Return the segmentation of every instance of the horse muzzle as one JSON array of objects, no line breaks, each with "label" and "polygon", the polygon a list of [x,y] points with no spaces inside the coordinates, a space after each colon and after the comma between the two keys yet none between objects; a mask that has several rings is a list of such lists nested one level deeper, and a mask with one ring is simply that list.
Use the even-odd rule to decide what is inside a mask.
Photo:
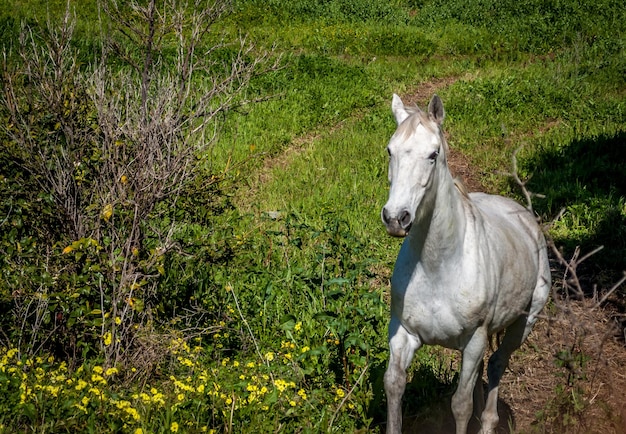
[{"label": "horse muzzle", "polygon": [[403,237],[407,236],[413,222],[413,217],[408,210],[403,210],[395,216],[389,213],[386,207],[381,210],[381,218],[386,227],[388,234],[395,237]]}]

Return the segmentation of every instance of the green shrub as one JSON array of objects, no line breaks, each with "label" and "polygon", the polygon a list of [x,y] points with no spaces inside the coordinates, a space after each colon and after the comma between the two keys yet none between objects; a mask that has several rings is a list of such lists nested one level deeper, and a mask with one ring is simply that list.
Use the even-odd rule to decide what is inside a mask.
[{"label": "green shrub", "polygon": [[263,15],[278,17],[284,22],[289,22],[295,19],[301,21],[310,21],[319,20],[327,22],[349,22],[353,23],[366,22],[398,23],[407,20],[408,16],[404,8],[395,3],[381,0],[296,0],[292,1],[282,0],[259,1],[255,0],[244,0],[239,2],[239,9],[254,8],[259,14],[259,9],[263,10]]},{"label": "green shrub", "polygon": [[509,46],[509,51],[518,51],[537,53],[549,53],[565,46],[571,46],[581,37],[589,43],[597,39],[613,38],[609,29],[623,28],[624,9],[618,0],[605,0],[600,2],[582,3],[565,1],[549,2],[538,0],[512,1],[481,0],[469,3],[462,1],[435,0],[426,3],[414,19],[417,24],[436,28],[451,22],[487,29],[501,43]]}]

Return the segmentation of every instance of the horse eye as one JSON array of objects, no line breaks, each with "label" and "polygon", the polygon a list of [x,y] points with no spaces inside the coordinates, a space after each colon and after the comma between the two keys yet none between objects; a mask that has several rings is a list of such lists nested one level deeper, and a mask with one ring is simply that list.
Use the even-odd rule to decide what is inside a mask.
[{"label": "horse eye", "polygon": [[431,154],[430,153],[429,159],[432,161],[430,162],[435,162],[439,154],[439,150],[435,151]]},{"label": "horse eye", "polygon": [[388,146],[386,149],[386,150],[389,156],[391,156],[391,152]]}]

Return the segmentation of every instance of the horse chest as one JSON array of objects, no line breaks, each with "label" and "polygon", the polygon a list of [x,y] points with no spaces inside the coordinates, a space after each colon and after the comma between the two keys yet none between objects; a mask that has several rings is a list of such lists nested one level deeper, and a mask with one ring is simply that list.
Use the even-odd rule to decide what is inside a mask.
[{"label": "horse chest", "polygon": [[486,313],[484,297],[459,284],[453,279],[440,279],[437,284],[427,277],[413,275],[411,280],[395,279],[392,285],[392,314],[397,316],[405,328],[411,333],[419,337],[424,344],[436,344],[454,348],[462,348],[464,340],[468,333],[479,327],[485,319]]}]

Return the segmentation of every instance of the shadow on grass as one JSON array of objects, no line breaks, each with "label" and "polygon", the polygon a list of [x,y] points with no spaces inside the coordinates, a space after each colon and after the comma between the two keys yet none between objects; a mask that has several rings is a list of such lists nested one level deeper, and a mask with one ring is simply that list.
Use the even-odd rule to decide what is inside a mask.
[{"label": "shadow on grass", "polygon": [[535,199],[533,204],[536,211],[547,221],[552,221],[563,208],[563,215],[553,225],[553,236],[558,247],[562,247],[567,259],[578,245],[584,254],[603,244],[604,249],[583,263],[583,270],[588,274],[587,279],[600,284],[609,284],[626,269],[626,131],[612,135],[603,135],[576,140],[563,147],[552,147],[539,152],[530,160],[526,162],[526,169],[533,175],[528,185],[528,190],[545,195],[545,199]]},{"label": "shadow on grass", "polygon": [[[454,392],[454,388],[452,388],[447,395],[442,397],[438,402],[433,402],[429,406],[421,408],[418,415],[412,415],[409,411],[404,418],[403,423],[403,433],[407,434],[420,433],[445,434],[456,434],[456,426],[453,414],[451,408],[451,397]],[[498,403],[498,413],[500,421],[496,429],[496,434],[509,434],[515,426],[515,418],[509,405],[499,398]],[[481,425],[478,417],[472,417],[469,424],[467,434],[476,434],[480,432]],[[486,397],[486,383],[482,382],[484,387]]]},{"label": "shadow on grass", "polygon": [[[453,379],[434,372],[430,366],[425,365],[417,368],[412,379],[407,385],[403,399],[403,433],[407,434],[420,433],[445,434],[456,434],[456,427],[451,408],[451,398],[457,387],[456,373]],[[373,419],[372,426],[375,427],[375,432],[386,433],[386,401],[382,384],[383,366],[378,366],[372,374],[374,395],[369,411],[370,415]],[[496,431],[499,434],[508,434],[515,425],[515,418],[510,407],[499,398],[498,403],[498,413],[500,421]],[[468,434],[477,434],[480,430],[480,420],[473,416],[468,427]],[[486,399],[487,391],[487,385],[483,380],[483,387]]]}]

